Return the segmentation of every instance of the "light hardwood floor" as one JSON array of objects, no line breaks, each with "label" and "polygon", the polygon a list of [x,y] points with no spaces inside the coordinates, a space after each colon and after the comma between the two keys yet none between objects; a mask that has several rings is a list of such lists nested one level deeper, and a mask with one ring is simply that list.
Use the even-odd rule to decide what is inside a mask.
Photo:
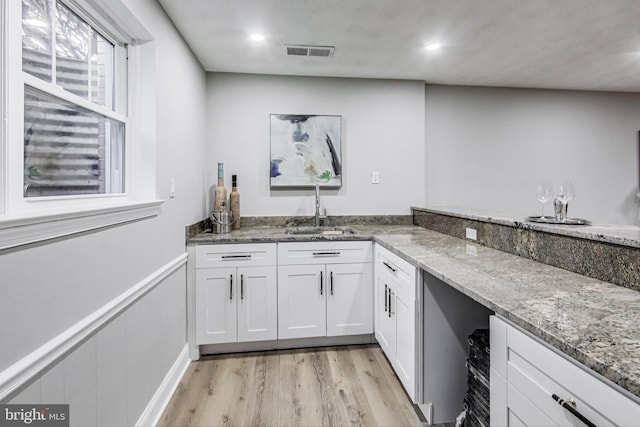
[{"label": "light hardwood floor", "polygon": [[279,426],[426,426],[420,419],[378,345],[363,345],[208,356],[190,365],[157,426]]}]

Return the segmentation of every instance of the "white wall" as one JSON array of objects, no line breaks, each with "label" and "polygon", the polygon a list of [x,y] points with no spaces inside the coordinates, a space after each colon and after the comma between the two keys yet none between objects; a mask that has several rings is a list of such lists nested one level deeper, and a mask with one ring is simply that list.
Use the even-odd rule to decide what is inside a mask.
[{"label": "white wall", "polygon": [[[567,179],[574,180],[577,196],[570,204],[569,216],[589,219],[596,223],[623,224],[639,224],[635,194],[638,190],[638,131],[640,127],[640,94],[443,86],[426,85],[426,205],[485,209],[492,212],[520,216],[539,214],[541,207],[535,195],[538,180],[547,179],[557,182]],[[552,203],[547,203],[545,213],[552,214]]]},{"label": "white wall", "polygon": [[[166,200],[158,217],[49,242],[0,252],[0,372],[109,302],[185,252],[184,226],[205,218],[202,160],[201,155],[204,150],[205,72],[155,0],[125,0],[128,6],[154,37],[156,73],[148,77],[156,81],[157,146],[156,161],[158,197]],[[154,289],[49,370],[42,373],[18,395],[10,397],[9,401],[35,403],[71,403],[72,425],[133,425],[139,417],[186,343],[186,269],[183,265]],[[175,199],[168,199],[169,178],[176,178],[177,190]]]},{"label": "white wall", "polygon": [[[232,174],[238,174],[242,216],[312,215],[314,211],[313,190],[269,190],[270,147],[269,134],[271,113],[342,115],[343,121],[343,187],[339,190],[323,190],[323,203],[330,215],[409,214],[411,205],[424,205],[424,83],[407,81],[271,76],[241,74],[209,73],[207,79],[207,169],[208,183],[216,188],[217,161],[225,163],[225,184],[229,192]],[[371,184],[371,171],[380,171],[380,184]]]}]

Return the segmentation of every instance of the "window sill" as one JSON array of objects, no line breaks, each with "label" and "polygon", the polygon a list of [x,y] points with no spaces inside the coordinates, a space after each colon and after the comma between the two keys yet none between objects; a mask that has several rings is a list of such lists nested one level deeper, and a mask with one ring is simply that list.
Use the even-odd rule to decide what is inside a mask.
[{"label": "window sill", "polygon": [[146,218],[158,216],[163,199],[144,201],[128,202],[101,208],[50,213],[37,215],[31,214],[27,215],[5,216],[0,217],[0,250],[7,249],[57,238]]}]

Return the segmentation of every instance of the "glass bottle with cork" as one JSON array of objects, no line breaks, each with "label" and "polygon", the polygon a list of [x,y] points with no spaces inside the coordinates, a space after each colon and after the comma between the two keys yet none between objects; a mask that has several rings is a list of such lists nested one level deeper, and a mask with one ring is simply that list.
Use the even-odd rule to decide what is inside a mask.
[{"label": "glass bottle with cork", "polygon": [[227,210],[227,192],[224,186],[224,180],[223,163],[219,162],[218,165],[218,182],[217,186],[215,190],[214,197],[213,211],[220,211]]},{"label": "glass bottle with cork", "polygon": [[229,197],[229,203],[230,209],[233,215],[234,221],[233,219],[232,229],[235,230],[240,229],[240,196],[237,190],[237,175],[232,175],[232,190]]}]

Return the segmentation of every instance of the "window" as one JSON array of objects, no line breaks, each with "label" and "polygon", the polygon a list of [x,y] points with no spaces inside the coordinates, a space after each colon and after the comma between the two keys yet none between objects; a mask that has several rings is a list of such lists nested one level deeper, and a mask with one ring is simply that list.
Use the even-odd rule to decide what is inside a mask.
[{"label": "window", "polygon": [[[126,64],[114,61],[116,45],[107,40],[101,33],[82,19],[59,0],[22,0],[22,72],[49,84],[42,84],[36,89],[26,82],[24,86],[24,197],[63,196],[70,195],[123,193],[125,184],[123,167],[126,119],[124,115],[106,115],[102,107],[113,111],[115,93],[120,94],[116,89],[115,67],[126,69]],[[51,89],[62,88],[57,95],[51,95]],[[77,97],[87,101],[80,106]]]},{"label": "window", "polygon": [[155,199],[155,87],[150,75],[154,75],[155,53],[153,41],[146,29],[120,0],[14,0],[0,3],[0,101],[0,249],[157,215],[161,201]]}]

